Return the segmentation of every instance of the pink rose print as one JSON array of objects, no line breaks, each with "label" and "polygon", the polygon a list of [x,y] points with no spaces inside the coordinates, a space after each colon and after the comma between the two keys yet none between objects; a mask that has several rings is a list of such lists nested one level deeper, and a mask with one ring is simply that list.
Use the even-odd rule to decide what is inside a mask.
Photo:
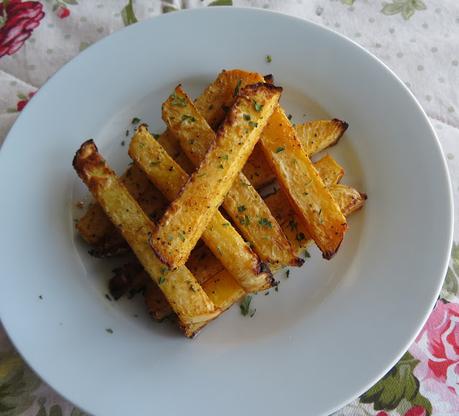
[{"label": "pink rose print", "polygon": [[0,58],[6,55],[12,55],[20,49],[24,43],[31,35],[33,30],[40,24],[40,20],[44,17],[43,7],[41,3],[37,1],[7,0],[0,3]]},{"label": "pink rose print", "polygon": [[459,305],[438,300],[436,306],[428,321],[417,338],[410,351],[414,357],[421,361],[413,372],[420,381],[420,392],[430,400],[434,407],[433,414],[441,414],[442,416],[459,414]]}]

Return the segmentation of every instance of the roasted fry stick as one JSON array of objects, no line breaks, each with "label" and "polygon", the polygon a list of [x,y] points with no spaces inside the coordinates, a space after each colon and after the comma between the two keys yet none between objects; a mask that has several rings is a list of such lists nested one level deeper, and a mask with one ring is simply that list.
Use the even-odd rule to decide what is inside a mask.
[{"label": "roasted fry stick", "polygon": [[[302,264],[302,260],[296,256],[284,234],[261,197],[248,181],[243,174],[239,174],[234,182],[223,203],[223,207],[245,238],[250,243],[261,259],[277,267],[289,265],[297,266]],[[163,117],[168,127],[178,139],[188,158],[198,167],[211,144],[215,141],[216,135],[198,111],[180,85],[163,105]],[[182,120],[186,115],[193,118],[193,124]],[[253,109],[257,108],[261,110],[261,103],[252,104]]]},{"label": "roasted fry stick", "polygon": [[[203,240],[216,257],[246,291],[250,292],[262,290],[271,287],[274,281],[267,265],[263,265],[257,257],[229,222],[217,210],[202,236]],[[189,176],[167,153],[157,141],[150,134],[146,126],[140,126],[130,142],[129,154],[137,165],[160,191],[171,201],[176,198],[187,181]]]},{"label": "roasted fry stick", "polygon": [[153,281],[157,283],[174,311],[177,315],[181,326],[187,336],[193,335],[189,329],[191,324],[208,320],[214,318],[220,312],[210,300],[194,277],[185,266],[173,271],[168,271],[153,253],[150,244],[154,226],[153,222],[149,219],[116,175],[109,167],[98,151],[93,141],[89,140],[83,144],[77,152],[73,161],[74,168],[112,222],[120,231]]},{"label": "roasted fry stick", "polygon": [[[163,263],[174,269],[184,264],[193,248],[223,201],[233,182],[252,151],[267,121],[279,100],[281,89],[272,85],[262,83],[245,87],[240,93],[218,133],[215,141],[207,153],[198,170],[191,177],[184,187],[178,198],[170,205],[153,234],[152,240],[152,246],[155,252]],[[181,120],[188,123],[195,123],[195,117],[184,114]],[[254,106],[254,102],[258,103],[259,107]]]},{"label": "roasted fry stick", "polygon": [[346,220],[332,196],[325,186],[313,164],[308,157],[296,135],[287,117],[281,108],[277,106],[264,130],[260,143],[266,158],[271,167],[275,173],[280,185],[288,199],[291,205],[307,227],[308,232],[322,252],[324,258],[329,259],[335,254],[341,243],[347,228]]}]

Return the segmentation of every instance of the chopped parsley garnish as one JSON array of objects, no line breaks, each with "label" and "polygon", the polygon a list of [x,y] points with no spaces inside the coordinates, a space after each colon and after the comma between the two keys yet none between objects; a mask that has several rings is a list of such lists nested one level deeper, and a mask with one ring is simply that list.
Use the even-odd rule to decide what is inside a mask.
[{"label": "chopped parsley garnish", "polygon": [[301,233],[297,233],[296,238],[297,241],[303,241],[305,238],[305,236],[303,232],[299,232]]},{"label": "chopped parsley garnish", "polygon": [[137,117],[135,117],[131,120],[131,124],[138,124],[140,121],[141,120]]},{"label": "chopped parsley garnish", "polygon": [[276,148],[275,153],[279,153],[285,150],[285,148],[281,146],[280,146]]},{"label": "chopped parsley garnish", "polygon": [[230,223],[228,222],[222,224],[223,227],[226,227],[230,226]]},{"label": "chopped parsley garnish", "polygon": [[160,138],[160,134],[152,133],[154,134],[152,134],[155,139],[158,140]]},{"label": "chopped parsley garnish", "polygon": [[240,223],[243,225],[250,225],[250,219],[246,214],[244,217],[240,219]]},{"label": "chopped parsley garnish", "polygon": [[292,118],[292,114],[288,114],[287,118],[289,119],[287,120],[291,120]]},{"label": "chopped parsley garnish", "polygon": [[195,122],[196,120],[193,116],[189,115],[185,115],[187,114],[183,115],[182,116],[181,120],[184,121]]},{"label": "chopped parsley garnish", "polygon": [[310,258],[311,257],[309,252],[307,251],[309,250],[305,250],[304,253],[305,258]]},{"label": "chopped parsley garnish", "polygon": [[245,316],[250,315],[248,316],[253,317],[256,311],[256,309],[252,309],[250,306],[252,301],[252,296],[250,295],[246,295],[242,300],[240,304],[240,310],[242,315]]},{"label": "chopped parsley garnish", "polygon": [[289,278],[290,272],[290,271],[288,268],[285,273],[286,274],[286,278]]},{"label": "chopped parsley garnish", "polygon": [[220,163],[218,166],[219,169],[223,169],[224,168],[223,164]]},{"label": "chopped parsley garnish", "polygon": [[158,279],[158,284],[160,285],[164,283],[166,279],[165,278],[164,276],[160,276],[159,281]]},{"label": "chopped parsley garnish", "polygon": [[183,232],[181,231],[179,231],[178,236],[183,243],[185,241],[185,237]]},{"label": "chopped parsley garnish", "polygon": [[251,118],[252,117],[248,114],[243,114],[243,119],[247,121],[249,121]]},{"label": "chopped parsley garnish", "polygon": [[166,274],[169,270],[167,267],[163,266],[162,266],[160,270],[160,272],[162,275]]},{"label": "chopped parsley garnish", "polygon": [[150,162],[150,166],[156,166],[160,164],[160,161],[158,160],[154,161],[152,161]]},{"label": "chopped parsley garnish", "polygon": [[186,107],[186,99],[183,97],[179,96],[175,93],[174,92],[171,96],[172,99],[171,104],[172,106],[185,107]]},{"label": "chopped parsley garnish", "polygon": [[255,111],[260,112],[263,107],[263,105],[254,100],[253,99],[253,103]]},{"label": "chopped parsley garnish", "polygon": [[254,128],[258,126],[258,123],[256,122],[250,121],[248,122],[249,126],[254,127]]},{"label": "chopped parsley garnish", "polygon": [[270,55],[266,55],[265,60],[267,63],[271,63],[272,61],[272,56]]},{"label": "chopped parsley garnish", "polygon": [[247,208],[243,205],[241,205],[237,207],[239,213],[240,212],[244,212],[246,209]]},{"label": "chopped parsley garnish", "polygon": [[110,328],[106,328],[105,331],[110,334],[113,334],[114,331]]},{"label": "chopped parsley garnish", "polygon": [[233,97],[236,97],[239,93],[240,88],[241,84],[241,79],[239,79],[236,86],[234,90]]},{"label": "chopped parsley garnish", "polygon": [[226,154],[222,156],[221,155],[221,159],[226,160],[228,160],[228,155]]},{"label": "chopped parsley garnish", "polygon": [[259,224],[264,227],[272,228],[272,223],[266,218],[262,218],[258,221],[258,225]]}]

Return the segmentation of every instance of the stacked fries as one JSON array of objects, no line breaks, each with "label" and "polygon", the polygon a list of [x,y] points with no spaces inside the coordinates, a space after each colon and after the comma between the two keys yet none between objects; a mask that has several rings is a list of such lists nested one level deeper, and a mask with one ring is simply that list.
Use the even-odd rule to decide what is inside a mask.
[{"label": "stacked fries", "polygon": [[[174,313],[185,335],[190,338],[209,322],[247,294],[267,289],[277,284],[272,273],[286,266],[301,266],[303,262],[299,255],[311,241],[317,245],[327,260],[338,250],[347,228],[346,216],[362,207],[367,196],[339,182],[345,171],[329,154],[313,164],[309,157],[338,142],[348,125],[340,120],[320,120],[293,126],[278,103],[283,89],[272,85],[272,78],[240,70],[222,72],[194,103],[181,86],[177,87],[163,105],[161,114],[168,130],[156,138],[151,135],[146,125],[139,125],[131,141],[128,154],[134,162],[120,178],[112,171],[91,140],[84,143],[75,155],[73,166],[96,200],[77,224],[78,233],[93,247],[93,254],[100,257],[112,256],[131,250],[139,261],[117,269],[110,283],[110,291],[117,298],[128,292],[143,289],[147,306],[152,316],[157,320]],[[262,199],[258,191],[277,180],[280,190]]]}]

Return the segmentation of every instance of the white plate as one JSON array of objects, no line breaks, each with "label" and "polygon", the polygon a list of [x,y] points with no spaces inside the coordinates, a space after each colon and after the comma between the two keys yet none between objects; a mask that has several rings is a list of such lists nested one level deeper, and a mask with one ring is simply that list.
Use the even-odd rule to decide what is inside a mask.
[{"label": "white plate", "polygon": [[[0,156],[2,272],[0,294],[2,320],[15,345],[39,375],[62,394],[94,415],[218,415],[253,414],[325,415],[345,404],[376,381],[404,352],[427,317],[440,288],[451,243],[452,202],[446,166],[438,142],[426,116],[407,88],[381,62],[347,39],[307,21],[259,10],[213,8],[166,15],[123,29],[86,50],[54,76],[30,102],[10,132]],[[370,195],[366,207],[350,219],[350,230],[337,257],[325,262],[316,250],[303,268],[293,271],[288,280],[281,275],[280,291],[254,297],[257,314],[251,319],[240,316],[237,306],[209,326],[193,341],[185,339],[170,326],[151,323],[140,301],[109,302],[104,296],[110,267],[103,261],[92,259],[73,231],[72,206],[84,189],[71,168],[71,159],[82,140],[94,136],[102,152],[121,170],[127,162],[126,148],[120,145],[132,117],[139,116],[158,132],[163,128],[160,118],[161,103],[179,81],[195,96],[223,69],[236,67],[274,74],[276,83],[286,88],[281,101],[297,122],[319,116],[338,117],[351,123],[348,132],[331,152],[346,168],[345,181]],[[267,54],[272,55],[272,64],[264,61]]]}]

